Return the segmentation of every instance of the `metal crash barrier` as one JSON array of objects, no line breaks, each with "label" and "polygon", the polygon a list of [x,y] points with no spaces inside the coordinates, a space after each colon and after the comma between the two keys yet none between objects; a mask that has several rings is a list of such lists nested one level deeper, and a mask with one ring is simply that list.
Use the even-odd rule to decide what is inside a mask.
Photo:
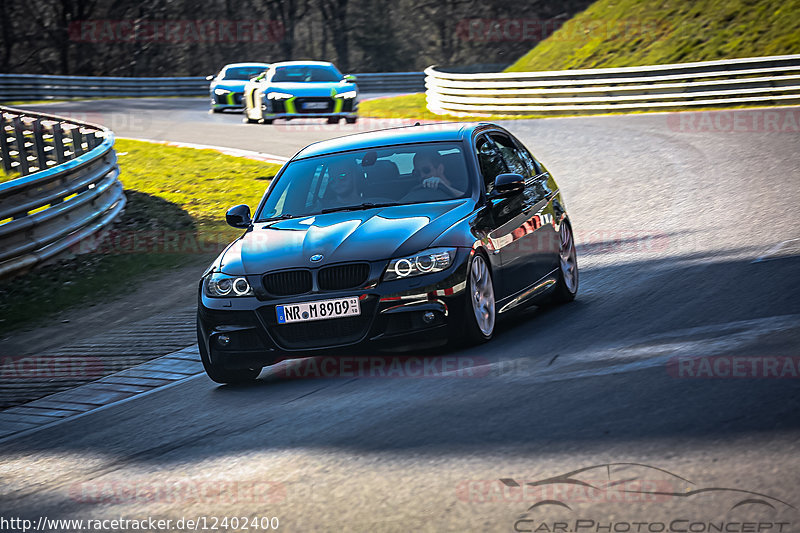
[{"label": "metal crash barrier", "polygon": [[625,112],[655,110],[696,109],[708,107],[746,105],[786,105],[800,103],[800,54],[679,64],[631,67],[538,72],[509,72],[474,74],[449,73],[438,70],[433,66],[425,70],[427,108],[436,114],[475,115],[488,114],[519,115],[606,113],[618,111]]},{"label": "metal crash barrier", "polygon": [[0,107],[0,163],[5,173],[13,176],[10,180],[0,183],[0,277],[28,268],[59,255],[107,226],[122,212],[126,202],[119,176],[112,132],[103,127],[56,116]]}]

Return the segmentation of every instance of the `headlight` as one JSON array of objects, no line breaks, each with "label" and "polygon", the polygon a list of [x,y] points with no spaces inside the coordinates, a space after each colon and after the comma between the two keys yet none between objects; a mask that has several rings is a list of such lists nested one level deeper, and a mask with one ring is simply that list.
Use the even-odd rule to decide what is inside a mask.
[{"label": "headlight", "polygon": [[219,298],[224,297],[236,297],[253,296],[254,293],[247,280],[241,276],[231,276],[216,272],[206,277],[204,284],[204,291],[206,296]]},{"label": "headlight", "polygon": [[383,281],[388,281],[407,278],[420,275],[425,274],[443,271],[450,267],[455,256],[456,250],[452,249],[439,248],[424,251],[412,256],[392,259],[389,263],[388,267],[383,277]]},{"label": "headlight", "polygon": [[271,100],[288,99],[293,97],[294,95],[286,93],[276,92],[270,92],[267,94],[267,98]]},{"label": "headlight", "polygon": [[352,91],[342,92],[344,93],[339,93],[335,95],[338,98],[347,99],[351,99],[356,98],[357,94],[357,91],[353,90]]},{"label": "headlight", "polygon": [[220,88],[216,88],[214,91],[214,94],[219,95],[224,95],[232,92],[232,91],[225,89]]}]

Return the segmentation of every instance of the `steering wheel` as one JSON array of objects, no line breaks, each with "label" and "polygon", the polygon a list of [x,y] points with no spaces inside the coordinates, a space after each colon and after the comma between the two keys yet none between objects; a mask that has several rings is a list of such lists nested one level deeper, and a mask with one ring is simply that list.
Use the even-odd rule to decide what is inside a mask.
[{"label": "steering wheel", "polygon": [[412,188],[402,199],[404,201],[412,201],[433,200],[440,196],[441,196],[440,191],[438,186],[433,188],[424,186],[424,184],[420,183]]}]

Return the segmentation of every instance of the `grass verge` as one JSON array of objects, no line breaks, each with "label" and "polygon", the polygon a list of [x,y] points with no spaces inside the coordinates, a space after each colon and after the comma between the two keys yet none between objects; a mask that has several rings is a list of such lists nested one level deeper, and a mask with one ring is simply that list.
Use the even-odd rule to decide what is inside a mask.
[{"label": "grass verge", "polygon": [[691,2],[684,0],[599,0],[567,22],[558,30],[509,67],[506,71],[535,71],[651,65],[787,54],[796,54],[800,48],[800,0],[697,0]]},{"label": "grass verge", "polygon": [[229,206],[241,203],[256,204],[280,166],[221,154],[214,151],[164,146],[159,144],[120,139],[116,144],[122,181],[128,202],[124,213],[96,252],[74,256],[9,279],[0,280],[0,335],[21,327],[29,327],[67,309],[107,300],[126,291],[134,291],[137,285],[172,268],[209,262],[220,248],[241,232],[224,224],[224,212]]},{"label": "grass verge", "polygon": [[499,120],[513,118],[541,118],[546,115],[504,116],[493,115],[481,116],[468,116],[440,115],[430,112],[427,108],[425,94],[421,93],[412,94],[365,101],[359,104],[359,115],[365,117],[393,119],[409,119],[466,122]]},{"label": "grass verge", "polygon": [[[685,108],[667,109],[655,108],[651,109],[593,113],[579,113],[567,112],[532,115],[495,115],[460,117],[449,115],[436,115],[427,110],[424,92],[419,94],[406,95],[365,102],[359,105],[359,111],[362,116],[387,119],[428,120],[463,122],[511,120],[587,116],[628,115],[637,114],[681,112],[697,112],[729,110],[757,109],[767,107],[765,104],[716,106],[701,107],[690,109]],[[779,107],[795,107],[791,104],[784,104]],[[373,102],[381,104],[368,106],[364,104],[373,104]]]}]

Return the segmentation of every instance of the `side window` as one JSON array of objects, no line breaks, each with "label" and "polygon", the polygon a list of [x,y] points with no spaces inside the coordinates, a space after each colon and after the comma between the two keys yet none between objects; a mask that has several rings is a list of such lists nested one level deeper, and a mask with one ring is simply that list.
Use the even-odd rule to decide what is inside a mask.
[{"label": "side window", "polygon": [[475,146],[481,172],[484,181],[487,195],[492,191],[494,181],[497,175],[508,172],[505,164],[497,146],[487,136],[482,135],[477,141]]},{"label": "side window", "polygon": [[533,176],[537,176],[545,172],[545,170],[542,166],[530,153],[523,144],[518,142],[518,147],[517,151],[518,153],[525,163],[531,170]]},{"label": "side window", "polygon": [[531,167],[526,165],[517,148],[513,141],[506,135],[499,133],[492,133],[490,136],[497,146],[508,169],[508,172],[515,173],[527,178],[533,175]]}]

